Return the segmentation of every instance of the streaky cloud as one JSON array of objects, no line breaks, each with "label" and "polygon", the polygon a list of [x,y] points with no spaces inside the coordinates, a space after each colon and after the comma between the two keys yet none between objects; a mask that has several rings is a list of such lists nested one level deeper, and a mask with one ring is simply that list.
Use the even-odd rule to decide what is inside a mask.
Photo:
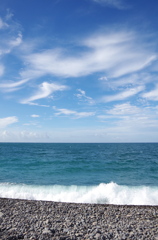
[{"label": "streaky cloud", "polygon": [[4,128],[7,127],[7,126],[12,124],[18,122],[18,118],[15,116],[10,116],[12,117],[0,118],[0,128]]},{"label": "streaky cloud", "polygon": [[[22,104],[31,104],[34,105],[34,103],[32,104],[32,102],[39,99],[46,98],[53,93],[57,91],[63,91],[67,89],[68,87],[64,85],[56,84],[58,83],[52,83],[44,82],[38,86],[38,90],[35,93],[35,94],[28,98],[21,101]],[[36,103],[35,104],[36,106]]]},{"label": "streaky cloud", "polygon": [[16,82],[10,81],[0,83],[0,89],[5,92],[12,92],[20,89],[18,88],[20,87],[24,84],[28,82],[30,79],[24,79]]},{"label": "streaky cloud", "polygon": [[55,115],[57,116],[62,115],[71,116],[75,118],[76,119],[88,117],[96,115],[95,114],[95,112],[78,112],[76,111],[63,108],[60,109],[55,107],[54,105],[53,109],[56,111]]},{"label": "streaky cloud", "polygon": [[75,54],[71,54],[66,50],[61,48],[49,49],[35,53],[27,54],[23,56],[25,63],[26,61],[27,66],[21,73],[22,78],[38,78],[44,76],[48,74],[59,77],[68,78],[86,76],[93,74],[98,72],[103,73],[108,77],[115,77],[115,78],[123,76],[127,74],[132,74],[144,69],[154,62],[157,58],[157,55],[150,49],[143,44],[138,41],[139,37],[139,34],[128,31],[118,31],[114,33],[98,33],[87,38],[80,42],[80,46],[85,48],[85,50]]},{"label": "streaky cloud", "polygon": [[140,108],[139,108],[136,106],[132,105],[128,102],[126,103],[113,105],[115,106],[111,109],[105,112],[108,114],[113,115],[132,115],[137,114],[141,112]]},{"label": "streaky cloud", "polygon": [[154,101],[158,101],[158,85],[157,83],[155,89],[152,90],[148,92],[142,94],[142,97],[148,100]]},{"label": "streaky cloud", "polygon": [[108,102],[117,101],[124,100],[137,94],[145,89],[145,87],[143,86],[136,86],[138,87],[128,89],[124,91],[118,93],[114,95],[107,95],[101,98],[100,101],[101,102]]},{"label": "streaky cloud", "polygon": [[94,105],[95,103],[95,102],[91,97],[87,96],[85,91],[81,89],[77,89],[78,93],[77,94],[73,94],[78,98],[79,102],[83,102],[89,104],[90,105]]},{"label": "streaky cloud", "polygon": [[0,29],[3,29],[8,27],[9,25],[4,21],[2,20],[4,19],[0,18]]}]

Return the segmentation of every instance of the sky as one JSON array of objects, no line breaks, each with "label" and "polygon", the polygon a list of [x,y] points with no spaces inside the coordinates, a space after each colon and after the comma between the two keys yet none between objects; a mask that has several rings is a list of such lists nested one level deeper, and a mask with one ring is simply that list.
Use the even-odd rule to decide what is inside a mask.
[{"label": "sky", "polygon": [[0,7],[0,142],[133,142],[158,142],[158,20],[158,1],[152,0],[44,0],[13,0],[1,0]]}]

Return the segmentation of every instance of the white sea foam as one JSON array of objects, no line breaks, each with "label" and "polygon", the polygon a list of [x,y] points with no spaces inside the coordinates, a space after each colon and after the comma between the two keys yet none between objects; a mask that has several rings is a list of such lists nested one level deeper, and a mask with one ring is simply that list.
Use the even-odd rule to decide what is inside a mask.
[{"label": "white sea foam", "polygon": [[60,185],[44,186],[28,185],[20,184],[0,183],[0,197],[9,198],[27,199],[34,200],[42,200],[66,202],[87,203],[99,203],[116,204],[139,205],[158,205],[158,187],[152,187],[140,186],[136,187],[126,186],[122,186],[112,182],[107,184],[102,183],[96,186],[62,186]]}]

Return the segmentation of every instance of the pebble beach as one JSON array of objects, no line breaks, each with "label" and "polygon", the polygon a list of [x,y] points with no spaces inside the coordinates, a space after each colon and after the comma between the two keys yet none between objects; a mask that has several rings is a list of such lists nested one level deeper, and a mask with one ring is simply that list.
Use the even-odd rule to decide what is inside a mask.
[{"label": "pebble beach", "polygon": [[158,206],[142,206],[120,205],[92,204],[83,204],[44,201],[24,200],[0,198],[0,239],[3,240],[29,239],[40,240],[72,240],[79,239],[77,240],[100,239],[110,239],[125,240],[131,239],[138,240],[142,239],[153,240],[158,240]]}]

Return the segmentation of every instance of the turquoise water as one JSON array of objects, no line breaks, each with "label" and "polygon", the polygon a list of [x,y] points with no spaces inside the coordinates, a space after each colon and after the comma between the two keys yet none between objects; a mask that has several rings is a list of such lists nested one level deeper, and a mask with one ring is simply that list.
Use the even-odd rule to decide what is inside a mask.
[{"label": "turquoise water", "polygon": [[12,143],[0,143],[0,197],[24,198],[31,199],[76,202],[104,203],[127,204],[143,204],[158,205],[158,143],[105,143],[98,144],[90,143]]}]

